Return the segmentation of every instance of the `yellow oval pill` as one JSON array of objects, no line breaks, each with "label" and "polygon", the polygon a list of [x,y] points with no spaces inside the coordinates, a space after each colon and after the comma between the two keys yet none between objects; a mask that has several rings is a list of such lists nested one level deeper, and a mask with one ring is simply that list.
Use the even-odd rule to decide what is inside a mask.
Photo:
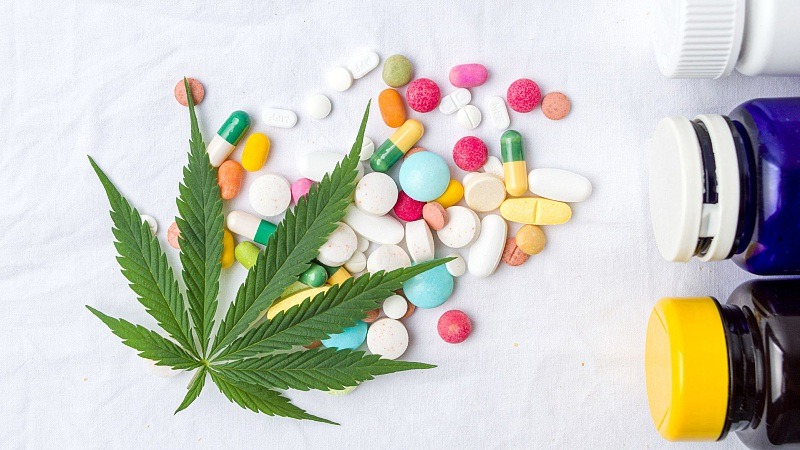
[{"label": "yellow oval pill", "polygon": [[464,189],[461,183],[455,179],[451,179],[444,193],[438,198],[435,201],[442,205],[445,209],[455,205],[463,198],[464,193]]},{"label": "yellow oval pill", "polygon": [[226,268],[230,267],[233,263],[235,259],[234,251],[235,249],[235,242],[233,236],[226,228],[223,232],[223,249],[221,259],[221,264],[222,268]]},{"label": "yellow oval pill", "polygon": [[554,225],[566,223],[571,217],[571,207],[565,203],[542,198],[515,198],[505,200],[500,207],[501,216],[507,220],[519,223],[535,225]]},{"label": "yellow oval pill", "polygon": [[296,293],[280,301],[268,309],[266,318],[269,320],[273,319],[278,313],[287,311],[293,307],[299,305],[307,299],[311,299],[320,293],[328,290],[330,286],[323,286],[321,287],[308,289]]},{"label": "yellow oval pill", "polygon": [[260,170],[263,166],[269,153],[270,147],[270,140],[264,133],[253,133],[248,137],[243,150],[241,162],[243,167],[248,171],[252,172]]}]

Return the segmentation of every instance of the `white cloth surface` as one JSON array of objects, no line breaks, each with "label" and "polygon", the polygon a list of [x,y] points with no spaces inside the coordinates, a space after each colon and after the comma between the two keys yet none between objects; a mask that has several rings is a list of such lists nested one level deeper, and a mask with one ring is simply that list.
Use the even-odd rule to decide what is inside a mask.
[{"label": "white cloth surface", "polygon": [[[4,1],[0,18],[0,206],[0,299],[0,444],[4,447],[299,448],[666,448],[649,419],[644,382],[644,335],[650,308],[665,295],[711,295],[723,299],[748,275],[730,262],[673,264],[661,260],[651,234],[647,205],[647,140],[659,118],[673,114],[725,113],[748,98],[797,94],[800,80],[734,77],[721,80],[667,80],[659,74],[650,48],[648,3],[637,0],[487,1],[354,2],[350,1],[216,2]],[[418,310],[407,322],[413,341],[404,359],[436,363],[437,369],[382,376],[342,398],[315,392],[288,392],[292,400],[312,413],[343,423],[341,427],[269,417],[245,411],[227,401],[209,380],[200,398],[185,411],[173,416],[191,375],[161,378],[83,307],[88,303],[111,315],[154,326],[118,271],[106,197],[85,156],[90,153],[135,206],[158,219],[162,242],[176,212],[175,199],[190,137],[188,111],[173,100],[173,87],[183,74],[203,81],[207,96],[197,110],[207,143],[230,112],[242,108],[254,118],[252,130],[268,133],[273,145],[265,170],[297,179],[296,155],[316,150],[344,151],[350,146],[366,101],[385,88],[378,68],[342,94],[325,85],[324,70],[343,63],[361,47],[375,49],[383,59],[397,52],[410,56],[417,76],[431,77],[448,94],[448,70],[458,63],[481,62],[490,69],[489,82],[473,91],[473,103],[484,111],[484,123],[472,133],[460,129],[454,116],[410,114],[426,123],[421,145],[448,158],[455,140],[470,133],[484,138],[496,156],[500,133],[491,128],[485,106],[489,96],[502,95],[514,79],[531,76],[546,92],[560,90],[572,97],[573,111],[563,122],[548,121],[540,112],[512,115],[512,127],[524,134],[529,167],[559,167],[586,175],[595,185],[591,200],[575,206],[572,222],[546,229],[548,248],[519,268],[502,267],[491,278],[460,277],[452,300],[436,310]],[[463,345],[447,345],[437,336],[436,321],[448,309],[462,309],[474,319],[474,332]],[[294,130],[268,129],[260,123],[260,109],[269,105],[297,110],[301,120]],[[331,96],[334,113],[319,122],[303,112],[304,98],[317,91]],[[238,264],[222,276],[220,317],[245,273]],[[374,103],[367,134],[379,145],[389,134]],[[245,194],[225,208],[250,210]],[[714,448],[739,448],[733,437]],[[177,253],[167,246],[170,261],[178,268]],[[454,177],[465,175],[452,165]]]}]

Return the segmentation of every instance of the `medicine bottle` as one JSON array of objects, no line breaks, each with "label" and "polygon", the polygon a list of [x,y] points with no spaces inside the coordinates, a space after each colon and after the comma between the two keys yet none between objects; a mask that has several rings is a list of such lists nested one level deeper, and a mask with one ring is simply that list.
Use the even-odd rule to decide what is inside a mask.
[{"label": "medicine bottle", "polygon": [[800,449],[800,279],[761,279],[743,284],[732,293],[726,304],[721,304],[711,297],[687,298],[666,298],[659,301],[652,312],[647,329],[646,354],[646,383],[651,416],[660,434],[668,440],[699,441],[723,440],[733,432],[747,446],[754,449],[781,446]]},{"label": "medicine bottle", "polygon": [[693,255],[705,261],[717,261],[731,258],[745,270],[757,275],[783,275],[800,274],[800,98],[753,99],[737,107],[728,115],[700,115],[693,120],[683,117],[669,117],[659,122],[652,139],[650,166],[650,211],[658,249],[664,258],[671,261],[688,261]]},{"label": "medicine bottle", "polygon": [[772,75],[779,76],[800,75],[800,28],[796,25],[800,17],[800,2],[796,0],[656,0],[652,17],[654,29],[654,42],[659,68],[664,75],[675,78],[718,78],[729,75],[735,68],[745,76]]}]

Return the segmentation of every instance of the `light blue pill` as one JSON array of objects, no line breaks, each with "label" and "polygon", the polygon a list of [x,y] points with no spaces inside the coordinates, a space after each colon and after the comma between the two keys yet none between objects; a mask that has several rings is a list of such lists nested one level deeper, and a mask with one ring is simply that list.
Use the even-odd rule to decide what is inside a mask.
[{"label": "light blue pill", "polygon": [[447,270],[445,265],[441,265],[415,276],[403,284],[403,291],[407,299],[416,306],[422,308],[434,308],[440,306],[451,296],[454,286],[454,278]]},{"label": "light blue pill", "polygon": [[413,199],[422,202],[426,202],[434,200],[441,196],[447,188],[450,180],[450,172],[446,162],[442,157],[432,152],[422,151],[413,154],[402,162],[399,173],[399,180],[402,190]]},{"label": "light blue pill", "polygon": [[335,348],[339,350],[346,349],[357,349],[365,340],[368,328],[367,324],[361,321],[360,321],[354,326],[346,329],[341,333],[333,335],[328,339],[321,341],[324,346],[330,348]]}]

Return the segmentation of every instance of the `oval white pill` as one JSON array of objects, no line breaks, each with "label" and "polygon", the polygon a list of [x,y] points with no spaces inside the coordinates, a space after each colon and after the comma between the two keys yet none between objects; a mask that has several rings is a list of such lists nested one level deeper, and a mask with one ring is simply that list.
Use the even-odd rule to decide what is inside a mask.
[{"label": "oval white pill", "polygon": [[370,241],[364,237],[357,233],[357,237],[358,241],[357,246],[357,251],[364,253],[368,250],[370,245]]},{"label": "oval white pill", "polygon": [[475,211],[480,212],[488,212],[498,209],[506,197],[506,189],[504,183],[498,178],[492,175],[485,173],[475,173],[470,177],[468,181],[464,186],[464,198],[468,206]]},{"label": "oval white pill", "polygon": [[155,218],[149,215],[144,214],[140,214],[140,218],[141,218],[143,222],[147,223],[149,227],[152,234],[154,235],[156,234],[158,230],[158,226],[157,222]]},{"label": "oval white pill", "polygon": [[396,183],[390,176],[380,172],[373,172],[364,176],[358,183],[355,189],[354,200],[356,206],[365,212],[373,215],[380,216],[387,214],[393,208],[397,201],[398,195],[398,189]]},{"label": "oval white pill", "polygon": [[393,360],[399,358],[408,349],[409,339],[408,331],[400,321],[390,318],[382,318],[370,325],[366,339],[368,348],[372,354],[380,355],[382,358]]},{"label": "oval white pill", "polygon": [[272,174],[266,174],[257,178],[249,187],[249,200],[252,207],[257,213],[263,216],[276,216],[284,212],[288,208],[291,201],[291,187],[288,181],[280,175]]},{"label": "oval white pill", "polygon": [[262,112],[261,118],[265,125],[283,128],[291,128],[295,126],[297,122],[297,116],[293,111],[284,109],[272,108],[265,108]]},{"label": "oval white pill", "polygon": [[306,99],[306,109],[308,114],[315,119],[324,119],[330,114],[332,107],[330,99],[326,96],[322,94],[314,94]]},{"label": "oval white pill", "polygon": [[465,88],[461,88],[442,98],[439,107],[440,112],[447,114],[451,114],[455,112],[469,104],[471,100],[471,92]]},{"label": "oval white pill", "polygon": [[[332,152],[312,152],[300,156],[298,163],[298,169],[302,176],[316,182],[321,181],[326,174],[332,173],[338,163],[342,161],[346,155]],[[357,180],[360,180],[364,173],[364,169],[363,164],[359,163],[357,168],[358,170]]]},{"label": "oval white pill", "polygon": [[329,236],[327,241],[319,250],[317,260],[325,265],[332,266],[340,266],[347,262],[352,257],[356,250],[357,244],[357,240],[355,232],[347,225],[343,223],[339,223],[336,229]]},{"label": "oval white pill", "polygon": [[507,230],[507,224],[503,218],[495,214],[485,216],[481,223],[481,228],[480,235],[470,249],[468,260],[468,267],[470,274],[480,277],[486,277],[494,273],[501,259],[506,244]]},{"label": "oval white pill", "polygon": [[588,179],[580,175],[566,170],[549,168],[533,169],[529,174],[528,179],[529,187],[530,191],[536,195],[553,200],[564,202],[581,202],[589,198],[592,192],[592,184]]},{"label": "oval white pill", "polygon": [[402,248],[397,245],[391,244],[384,244],[369,255],[367,261],[367,269],[371,274],[382,270],[388,272],[393,270],[410,266],[411,262],[409,256]]},{"label": "oval white pill", "polygon": [[349,60],[346,67],[354,79],[360,79],[377,67],[380,61],[378,54],[370,50],[362,50]]},{"label": "oval white pill", "polygon": [[476,213],[467,207],[459,206],[453,206],[446,209],[448,216],[448,222],[442,229],[437,232],[437,236],[442,243],[448,247],[456,249],[464,247],[473,242],[476,237],[480,232],[480,220]]},{"label": "oval white pill", "polygon": [[352,74],[350,72],[346,67],[338,66],[329,70],[326,74],[326,81],[330,87],[338,92],[344,92],[352,86],[353,80]]},{"label": "oval white pill", "polygon": [[391,319],[401,319],[406,313],[408,309],[408,304],[405,298],[399,295],[395,294],[384,300],[382,307],[384,314]]},{"label": "oval white pill", "polygon": [[365,161],[370,159],[374,153],[375,147],[374,142],[368,137],[364,136],[362,142],[362,146],[360,152],[360,161]]},{"label": "oval white pill", "polygon": [[458,111],[457,115],[457,119],[461,127],[465,129],[470,130],[477,128],[480,124],[482,119],[482,115],[480,110],[476,106],[472,105],[466,105]]},{"label": "oval white pill", "polygon": [[380,244],[398,244],[403,240],[404,234],[404,227],[398,220],[388,215],[382,216],[374,216],[366,213],[357,208],[355,205],[351,205],[348,209],[344,218],[344,222],[348,224],[354,231],[368,240]]},{"label": "oval white pill", "polygon": [[366,269],[367,261],[366,255],[360,251],[356,251],[353,255],[344,265],[345,269],[351,274],[357,274],[364,271]]},{"label": "oval white pill", "polygon": [[503,164],[500,159],[495,156],[488,156],[487,160],[482,169],[484,172],[495,176],[504,181],[504,169]]},{"label": "oval white pill", "polygon": [[435,250],[433,237],[429,227],[424,219],[419,220],[406,223],[405,228],[405,233],[406,245],[411,259],[416,263],[427,261],[434,259],[434,250]]},{"label": "oval white pill", "polygon": [[488,106],[488,112],[492,122],[493,127],[498,130],[504,130],[510,126],[510,118],[505,100],[502,97],[496,96],[489,99],[487,106]]},{"label": "oval white pill", "polygon": [[464,275],[467,269],[465,260],[457,253],[451,254],[446,257],[453,257],[456,258],[446,263],[445,264],[447,270],[452,276],[457,277]]}]

